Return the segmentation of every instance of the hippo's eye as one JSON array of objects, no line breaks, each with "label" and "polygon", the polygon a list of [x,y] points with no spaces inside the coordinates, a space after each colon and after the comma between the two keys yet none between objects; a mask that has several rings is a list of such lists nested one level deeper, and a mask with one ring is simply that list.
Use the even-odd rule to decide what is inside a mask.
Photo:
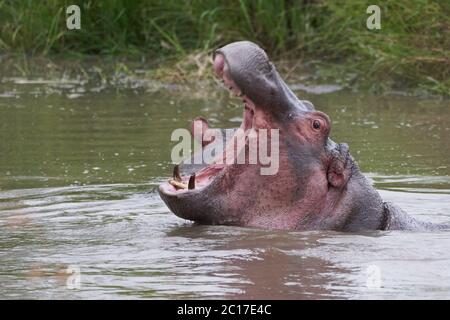
[{"label": "hippo's eye", "polygon": [[321,126],[320,121],[318,120],[314,120],[313,123],[313,127],[315,130],[319,130]]}]

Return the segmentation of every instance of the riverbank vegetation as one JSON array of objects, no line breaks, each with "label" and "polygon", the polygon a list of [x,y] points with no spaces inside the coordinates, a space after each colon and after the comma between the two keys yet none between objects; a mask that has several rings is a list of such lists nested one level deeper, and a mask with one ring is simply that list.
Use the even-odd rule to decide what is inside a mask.
[{"label": "riverbank vegetation", "polygon": [[[280,1],[256,0],[191,0],[187,1],[169,0],[114,0],[106,1],[84,0],[71,1],[57,0],[38,1],[28,0],[0,0],[0,55],[14,61],[28,61],[38,57],[49,59],[70,59],[81,60],[92,56],[143,62],[151,68],[153,75],[178,79],[180,75],[209,76],[204,60],[214,48],[232,41],[247,39],[258,43],[268,51],[273,59],[285,66],[291,76],[309,72],[315,76],[309,79],[298,77],[298,81],[334,82],[350,88],[368,89],[373,91],[404,90],[413,93],[427,93],[450,96],[450,1],[404,0],[386,0],[379,3],[381,11],[381,30],[369,30],[366,26],[366,20],[371,15],[365,12],[371,1],[284,0]],[[68,30],[66,26],[66,8],[72,4],[80,5],[81,12],[81,30]]]}]

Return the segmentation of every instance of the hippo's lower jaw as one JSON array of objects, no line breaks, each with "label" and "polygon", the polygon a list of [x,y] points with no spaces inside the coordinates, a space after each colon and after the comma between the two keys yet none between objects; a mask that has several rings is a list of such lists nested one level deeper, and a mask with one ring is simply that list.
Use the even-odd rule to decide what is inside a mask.
[{"label": "hippo's lower jaw", "polygon": [[[244,101],[244,112],[241,130],[236,130],[235,137],[242,135],[245,130],[279,129],[278,160],[278,171],[272,175],[261,175],[261,164],[238,164],[234,161],[222,161],[226,151],[216,153],[217,161],[201,167],[183,165],[175,167],[173,178],[159,186],[159,194],[173,213],[182,218],[206,224],[220,224],[291,230],[307,230],[324,229],[344,231],[402,229],[432,229],[436,226],[416,221],[394,206],[383,202],[376,191],[361,173],[356,163],[350,155],[346,144],[336,144],[329,137],[331,123],[327,115],[314,109],[310,102],[300,101],[283,81],[263,50],[253,43],[243,41],[230,44],[216,51],[214,62],[214,71],[223,81],[227,87]],[[193,128],[208,129],[208,124],[202,117],[193,121]],[[201,144],[210,149],[223,141],[214,141],[207,144],[200,135]],[[229,142],[224,148],[231,148]],[[246,143],[242,148],[248,148]]]}]

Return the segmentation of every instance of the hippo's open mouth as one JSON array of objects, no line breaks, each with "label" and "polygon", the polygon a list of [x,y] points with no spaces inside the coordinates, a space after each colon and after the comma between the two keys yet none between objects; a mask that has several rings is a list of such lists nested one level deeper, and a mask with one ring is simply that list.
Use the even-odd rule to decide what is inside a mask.
[{"label": "hippo's open mouth", "polygon": [[[186,196],[190,193],[199,192],[204,189],[229,166],[236,163],[236,158],[240,151],[239,147],[233,142],[237,139],[245,139],[251,129],[257,129],[257,121],[255,121],[256,113],[257,108],[254,103],[233,80],[230,73],[230,67],[222,54],[219,53],[214,56],[214,62],[213,66],[215,75],[220,78],[223,84],[236,96],[241,98],[244,104],[243,119],[238,131],[234,135],[223,148],[222,152],[218,154],[215,160],[210,164],[189,175],[182,175],[180,171],[180,167],[176,164],[173,170],[173,177],[166,182],[160,185],[159,191],[166,196],[176,196],[182,194]],[[203,122],[207,122],[202,118],[195,119],[192,127],[196,127],[196,121]],[[230,154],[234,154],[234,159],[225,159]],[[229,148],[233,149],[232,153],[226,153]]]},{"label": "hippo's open mouth", "polygon": [[225,86],[233,93],[237,96],[242,98],[242,102],[244,103],[244,111],[243,120],[240,128],[246,130],[253,128],[253,119],[255,115],[255,111],[256,109],[255,104],[243,91],[234,81],[231,76],[230,72],[230,68],[227,62],[222,54],[218,53],[219,54],[215,55],[213,69],[216,76],[220,77]]}]

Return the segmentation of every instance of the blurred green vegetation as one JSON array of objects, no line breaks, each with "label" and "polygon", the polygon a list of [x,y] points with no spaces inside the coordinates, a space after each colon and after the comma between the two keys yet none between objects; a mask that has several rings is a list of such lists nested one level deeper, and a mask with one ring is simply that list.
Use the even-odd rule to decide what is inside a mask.
[{"label": "blurred green vegetation", "polygon": [[[265,48],[275,60],[297,61],[313,65],[318,75],[325,79],[330,78],[350,87],[360,87],[372,89],[417,89],[436,94],[450,95],[450,1],[406,0],[386,0],[378,3],[381,9],[381,30],[370,30],[366,29],[367,7],[374,1],[288,0],[273,1],[263,0],[190,0],[186,1],[166,0],[112,0],[108,1],[88,0],[49,0],[45,1],[27,0],[0,0],[0,52],[33,56],[73,55],[78,56],[92,55],[123,56],[162,63],[168,59],[182,60],[193,52],[206,51],[232,41],[246,39],[256,42]],[[81,7],[81,30],[67,30],[65,8],[75,3]]]}]

